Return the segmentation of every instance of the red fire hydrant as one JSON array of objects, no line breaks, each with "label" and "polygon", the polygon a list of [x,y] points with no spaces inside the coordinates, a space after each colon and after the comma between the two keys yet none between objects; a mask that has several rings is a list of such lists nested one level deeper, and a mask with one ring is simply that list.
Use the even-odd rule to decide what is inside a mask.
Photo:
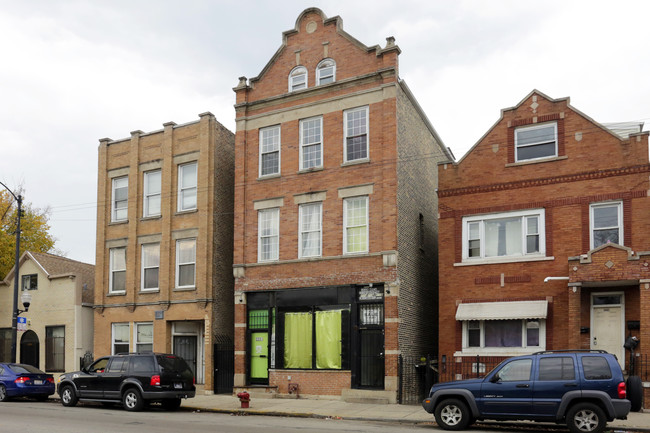
[{"label": "red fire hydrant", "polygon": [[240,400],[241,406],[241,408],[249,408],[250,396],[249,392],[244,391],[237,394],[237,396]]}]

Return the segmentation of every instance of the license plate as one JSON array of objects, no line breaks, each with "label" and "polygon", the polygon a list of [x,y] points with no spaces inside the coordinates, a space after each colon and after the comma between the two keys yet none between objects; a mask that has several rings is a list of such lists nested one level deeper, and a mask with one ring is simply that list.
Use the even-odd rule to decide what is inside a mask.
[{"label": "license plate", "polygon": [[35,380],[33,381],[34,385],[42,385],[43,383],[43,381],[41,380]]},{"label": "license plate", "polygon": [[174,389],[181,389],[183,388],[183,384],[181,383],[174,383]]}]

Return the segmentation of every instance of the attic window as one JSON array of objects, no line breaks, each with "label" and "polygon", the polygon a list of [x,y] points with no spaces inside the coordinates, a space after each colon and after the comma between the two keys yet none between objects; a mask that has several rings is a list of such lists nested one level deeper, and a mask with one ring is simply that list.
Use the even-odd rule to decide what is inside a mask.
[{"label": "attic window", "polygon": [[336,65],[333,59],[325,59],[320,62],[316,69],[317,79],[317,84],[320,85],[327,84],[335,81]]},{"label": "attic window", "polygon": [[289,91],[292,92],[297,90],[306,89],[308,85],[307,74],[307,69],[302,66],[298,66],[292,70],[289,76]]},{"label": "attic window", "polygon": [[516,162],[550,158],[558,156],[557,123],[550,123],[515,129],[515,158]]},{"label": "attic window", "polygon": [[22,278],[22,290],[37,290],[38,288],[38,275],[36,274],[32,274],[28,275],[23,275]]}]

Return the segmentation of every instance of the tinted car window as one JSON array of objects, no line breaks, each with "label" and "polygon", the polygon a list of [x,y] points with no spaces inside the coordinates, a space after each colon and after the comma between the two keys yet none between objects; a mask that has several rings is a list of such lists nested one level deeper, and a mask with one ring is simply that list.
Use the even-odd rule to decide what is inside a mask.
[{"label": "tinted car window", "polygon": [[582,362],[584,374],[586,380],[593,380],[612,379],[612,373],[609,365],[605,357],[597,356],[582,356]]},{"label": "tinted car window", "polygon": [[173,372],[180,372],[184,376],[188,374],[193,377],[193,375],[190,368],[187,364],[184,359],[177,357],[173,356],[169,356],[159,355],[157,359],[162,371]]},{"label": "tinted car window", "polygon": [[89,367],[88,371],[97,373],[98,372],[104,372],[105,369],[108,363],[109,358],[103,358],[98,360]]},{"label": "tinted car window", "polygon": [[134,373],[145,373],[149,374],[156,370],[155,368],[152,356],[136,356],[131,358],[131,371]]},{"label": "tinted car window", "polygon": [[545,358],[541,358],[539,362],[539,381],[564,380],[575,380],[575,374],[574,361],[572,357],[547,357]]},{"label": "tinted car window", "polygon": [[10,364],[9,367],[11,370],[18,374],[29,373],[43,373],[42,371],[30,365],[26,364]]},{"label": "tinted car window", "polygon": [[501,381],[526,381],[530,380],[532,363],[532,359],[518,359],[520,360],[515,360],[504,365],[502,369],[497,373],[498,377]]},{"label": "tinted car window", "polygon": [[118,372],[122,372],[126,371],[128,364],[128,359],[126,358],[113,358],[107,370],[107,372],[113,373]]}]

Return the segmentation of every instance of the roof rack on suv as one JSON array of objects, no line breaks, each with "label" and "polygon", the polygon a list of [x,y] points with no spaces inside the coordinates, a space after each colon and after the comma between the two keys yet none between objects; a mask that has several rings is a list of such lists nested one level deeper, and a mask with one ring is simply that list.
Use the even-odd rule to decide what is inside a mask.
[{"label": "roof rack on suv", "polygon": [[578,352],[583,353],[608,353],[608,352],[604,350],[584,349],[567,349],[563,350],[553,350],[541,351],[533,353],[533,355],[547,354],[560,353],[574,353]]}]

